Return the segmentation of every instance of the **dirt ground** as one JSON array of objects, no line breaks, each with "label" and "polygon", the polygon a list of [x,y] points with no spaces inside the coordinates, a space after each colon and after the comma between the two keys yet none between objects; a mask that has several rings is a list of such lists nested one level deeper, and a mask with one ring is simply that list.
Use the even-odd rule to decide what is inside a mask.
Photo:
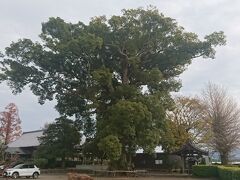
[{"label": "dirt ground", "polygon": [[[94,180],[215,180],[213,179],[209,179],[203,178],[205,179],[193,178],[189,178],[183,177],[185,178],[173,177],[138,177],[128,178],[124,177],[118,178],[108,177],[110,178],[100,177],[94,177]],[[41,175],[39,178],[39,180],[67,180],[67,176],[65,175]]]}]

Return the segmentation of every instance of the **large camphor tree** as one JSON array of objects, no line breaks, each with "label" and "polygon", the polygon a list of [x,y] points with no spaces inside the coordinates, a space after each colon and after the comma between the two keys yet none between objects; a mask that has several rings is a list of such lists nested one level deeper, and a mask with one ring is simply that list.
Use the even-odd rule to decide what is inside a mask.
[{"label": "large camphor tree", "polygon": [[214,32],[200,40],[196,34],[187,32],[172,19],[163,15],[155,7],[151,7],[146,10],[142,9],[135,9],[123,10],[123,14],[119,16],[113,16],[108,19],[104,16],[92,18],[88,25],[81,22],[74,24],[66,22],[60,18],[50,18],[48,22],[42,24],[41,42],[33,42],[29,39],[22,39],[6,48],[5,55],[1,63],[1,81],[7,81],[14,93],[20,93],[27,85],[35,95],[39,97],[39,102],[43,104],[45,100],[57,100],[56,108],[62,115],[73,116],[87,138],[92,138],[102,152],[105,144],[116,151],[106,157],[111,157],[118,168],[130,168],[133,156],[138,148],[143,148],[145,152],[152,152],[156,145],[160,144],[160,136],[165,123],[165,110],[171,106],[172,102],[170,92],[179,90],[181,84],[177,77],[183,72],[193,59],[199,57],[214,58],[216,46],[225,44],[225,37],[223,32]]}]

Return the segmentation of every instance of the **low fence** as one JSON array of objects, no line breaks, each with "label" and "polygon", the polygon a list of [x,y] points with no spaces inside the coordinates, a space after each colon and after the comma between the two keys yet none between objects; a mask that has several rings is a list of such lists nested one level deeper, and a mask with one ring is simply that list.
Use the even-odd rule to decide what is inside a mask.
[{"label": "low fence", "polygon": [[108,166],[106,165],[76,165],[76,169],[87,170],[91,169],[92,170],[107,170]]},{"label": "low fence", "polygon": [[88,174],[94,176],[112,177],[119,176],[124,176],[133,177],[140,176],[144,176],[148,175],[148,171],[144,170],[127,171],[121,170],[110,171],[106,170],[100,170],[82,169],[73,168],[70,168],[66,169],[42,169],[41,172],[43,174],[65,174],[69,172],[76,173],[81,173]]}]

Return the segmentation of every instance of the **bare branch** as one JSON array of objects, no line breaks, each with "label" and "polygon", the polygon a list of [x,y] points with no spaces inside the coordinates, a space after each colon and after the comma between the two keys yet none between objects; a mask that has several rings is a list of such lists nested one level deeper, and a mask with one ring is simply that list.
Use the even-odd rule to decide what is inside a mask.
[{"label": "bare branch", "polygon": [[212,147],[220,153],[222,163],[227,164],[230,153],[239,146],[240,142],[240,111],[239,107],[232,97],[228,95],[226,90],[222,87],[214,84],[209,83],[207,87],[203,92],[202,99],[205,105],[207,114],[208,121],[210,121],[212,126],[212,131],[213,135],[210,142],[209,142]]}]

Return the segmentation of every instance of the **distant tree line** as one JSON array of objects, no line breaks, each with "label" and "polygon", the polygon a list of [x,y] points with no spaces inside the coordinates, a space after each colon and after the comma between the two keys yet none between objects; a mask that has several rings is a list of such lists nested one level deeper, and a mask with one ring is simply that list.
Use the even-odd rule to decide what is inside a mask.
[{"label": "distant tree line", "polygon": [[166,130],[162,137],[163,137],[162,144],[165,150],[172,152],[176,150],[182,146],[187,140],[190,140],[196,144],[209,149],[211,151],[215,151],[219,152],[222,164],[228,164],[230,156],[232,152],[240,147],[240,110],[239,106],[235,100],[229,95],[224,87],[215,84],[209,83],[203,91],[201,95],[193,98],[189,97],[179,96],[175,98],[175,105],[172,111],[167,111],[167,117]]}]

